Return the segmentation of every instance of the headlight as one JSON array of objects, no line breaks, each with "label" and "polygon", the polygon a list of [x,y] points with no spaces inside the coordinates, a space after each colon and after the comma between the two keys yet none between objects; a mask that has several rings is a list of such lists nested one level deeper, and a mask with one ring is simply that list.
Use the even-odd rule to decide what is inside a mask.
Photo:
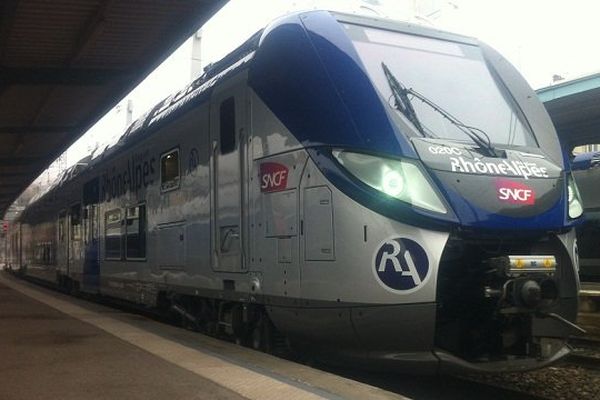
[{"label": "headlight", "polygon": [[365,154],[335,150],[333,154],[341,165],[362,182],[392,197],[410,204],[427,210],[446,214],[447,210],[440,198],[417,164],[413,162],[382,158]]},{"label": "headlight", "polygon": [[568,196],[568,216],[573,219],[577,218],[581,216],[583,212],[583,208],[579,190],[573,177],[570,173],[568,176],[567,192]]}]

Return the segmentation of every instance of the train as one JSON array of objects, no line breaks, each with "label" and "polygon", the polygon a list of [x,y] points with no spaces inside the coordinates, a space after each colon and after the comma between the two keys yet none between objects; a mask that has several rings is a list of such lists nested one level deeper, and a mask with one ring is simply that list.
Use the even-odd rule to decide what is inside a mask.
[{"label": "train", "polygon": [[289,345],[297,351],[355,367],[426,373],[461,371],[518,371],[544,367],[568,354],[567,337],[576,331],[579,282],[575,229],[581,221],[581,197],[549,116],[533,91],[513,66],[492,48],[476,39],[408,23],[325,11],[290,14],[273,21],[183,89],[160,102],[130,126],[115,144],[77,163],[20,214],[10,238],[10,268],[30,277],[77,292],[109,297],[178,315],[186,324],[269,352]]},{"label": "train", "polygon": [[581,281],[588,283],[600,283],[600,250],[597,242],[600,232],[600,198],[598,190],[596,186],[600,175],[600,154],[597,150],[578,154],[574,156],[571,162],[571,169],[580,189],[582,204],[585,215],[585,221],[577,227],[577,235],[579,246],[579,257],[580,269],[579,274]]}]

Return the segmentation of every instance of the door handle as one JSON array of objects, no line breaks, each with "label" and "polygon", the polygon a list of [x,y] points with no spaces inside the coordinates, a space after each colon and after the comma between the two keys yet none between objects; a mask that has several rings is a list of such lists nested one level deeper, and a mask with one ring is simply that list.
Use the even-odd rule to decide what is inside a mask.
[{"label": "door handle", "polygon": [[228,228],[225,232],[221,240],[221,249],[220,247],[221,252],[226,252],[230,251],[230,247],[234,239],[240,240],[240,236],[239,231],[235,228]]}]

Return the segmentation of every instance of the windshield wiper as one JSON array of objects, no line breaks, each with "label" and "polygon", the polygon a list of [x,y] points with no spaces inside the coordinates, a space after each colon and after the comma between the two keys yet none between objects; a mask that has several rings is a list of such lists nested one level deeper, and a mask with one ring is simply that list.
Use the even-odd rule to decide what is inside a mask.
[{"label": "windshield wiper", "polygon": [[392,92],[394,99],[394,105],[396,109],[406,116],[408,120],[412,123],[423,136],[429,136],[425,131],[420,122],[410,100],[407,95],[408,91],[395,77],[391,72],[385,63],[382,62],[382,67],[388,83]]},{"label": "windshield wiper", "polygon": [[500,156],[493,146],[489,137],[486,132],[479,128],[467,125],[462,122],[445,110],[423,95],[411,88],[406,91],[429,106],[453,124],[462,132],[468,136],[485,152],[487,156],[494,157]]},{"label": "windshield wiper", "polygon": [[396,108],[406,116],[415,126],[420,133],[426,136],[425,130],[420,123],[408,96],[409,94],[417,98],[449,121],[472,140],[487,156],[494,157],[499,156],[490,139],[486,132],[481,129],[467,125],[462,122],[438,105],[412,88],[408,89],[399,82],[386,65],[382,62],[382,66],[390,87],[394,96]]}]

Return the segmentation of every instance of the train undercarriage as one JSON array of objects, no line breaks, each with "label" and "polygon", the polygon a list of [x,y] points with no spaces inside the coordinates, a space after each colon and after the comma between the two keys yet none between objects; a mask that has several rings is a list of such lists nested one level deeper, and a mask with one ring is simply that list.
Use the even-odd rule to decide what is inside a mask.
[{"label": "train undercarriage", "polygon": [[[463,233],[451,236],[445,249],[439,269],[436,332],[436,347],[472,363],[503,361],[531,358],[539,360],[549,359],[563,347],[568,336],[579,329],[570,321],[575,321],[577,311],[576,278],[568,255],[556,235],[520,236],[473,235]],[[510,265],[508,254],[525,255],[540,255],[538,259],[555,260],[555,268],[541,266],[529,271],[519,270],[519,266]],[[532,256],[523,256],[524,261]]]}]

